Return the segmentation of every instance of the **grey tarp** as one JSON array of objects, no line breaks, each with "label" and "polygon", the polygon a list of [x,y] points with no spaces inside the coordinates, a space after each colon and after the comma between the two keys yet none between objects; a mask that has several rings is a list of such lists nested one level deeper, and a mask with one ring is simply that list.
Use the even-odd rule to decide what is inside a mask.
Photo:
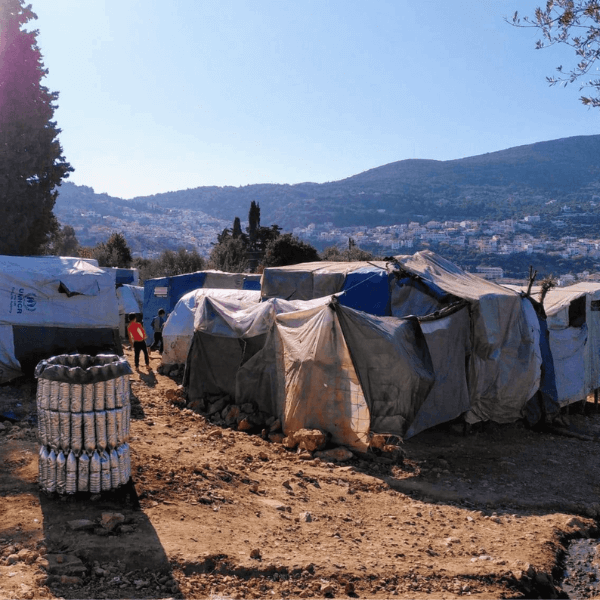
[{"label": "grey tarp", "polygon": [[364,262],[330,262],[322,261],[265,269],[261,281],[261,293],[263,298],[283,298],[289,300],[309,300],[331,295],[341,291],[348,274],[365,267],[377,267],[385,271],[386,263],[382,261]]},{"label": "grey tarp", "polygon": [[386,317],[375,317],[340,305],[326,297],[315,301],[289,303],[277,300],[239,311],[233,311],[219,305],[218,299],[205,299],[197,311],[194,340],[188,359],[189,384],[188,395],[191,399],[217,391],[234,396],[236,403],[255,402],[261,410],[281,418],[284,432],[289,433],[304,427],[321,429],[330,433],[334,442],[365,449],[370,429],[403,436],[424,401],[434,379],[430,355],[418,322]]},{"label": "grey tarp", "polygon": [[[471,342],[472,350],[469,367],[469,382],[471,407],[465,418],[471,421],[490,420],[502,423],[514,421],[521,416],[522,409],[539,388],[542,361],[539,345],[539,324],[531,304],[515,292],[465,272],[449,261],[429,251],[423,251],[411,256],[395,256],[400,270],[424,284],[458,298],[467,300],[471,307]],[[413,301],[410,306],[410,312],[416,315],[417,303]],[[430,301],[419,316],[426,314],[431,308]],[[394,314],[401,314],[402,308],[396,305]]]},{"label": "grey tarp", "polygon": [[469,392],[467,380],[467,360],[470,354],[470,333],[468,309],[464,306],[443,311],[436,318],[426,317],[419,321],[432,359],[435,376],[435,382],[425,401],[418,412],[405,437],[408,438],[430,427],[453,420],[469,410],[470,406]]}]

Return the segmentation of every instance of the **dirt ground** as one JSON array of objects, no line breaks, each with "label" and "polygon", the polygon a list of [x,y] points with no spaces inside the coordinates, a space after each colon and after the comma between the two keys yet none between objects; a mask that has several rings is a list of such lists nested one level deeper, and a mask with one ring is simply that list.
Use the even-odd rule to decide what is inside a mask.
[{"label": "dirt ground", "polygon": [[[158,374],[159,356],[152,355],[152,372],[144,368],[132,377],[133,406],[131,427],[132,481],[120,491],[99,496],[50,497],[37,491],[37,429],[28,423],[0,423],[0,598],[390,598],[454,598],[468,595],[482,598],[567,597],[561,587],[563,552],[569,539],[595,536],[600,515],[600,471],[598,462],[600,419],[589,400],[585,415],[570,414],[563,425],[581,438],[531,431],[518,424],[481,427],[466,434],[455,424],[427,431],[404,443],[405,464],[391,464],[380,457],[353,459],[343,463],[325,462],[246,433],[217,427],[201,416],[168,400],[166,393],[177,388],[178,381]],[[0,387],[0,394],[35,394],[31,380]],[[596,590],[592,584],[580,593],[591,597]]]}]

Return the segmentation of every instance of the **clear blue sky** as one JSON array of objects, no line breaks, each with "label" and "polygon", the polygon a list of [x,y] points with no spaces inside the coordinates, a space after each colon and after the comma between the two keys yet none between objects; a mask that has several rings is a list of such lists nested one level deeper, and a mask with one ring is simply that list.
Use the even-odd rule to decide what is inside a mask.
[{"label": "clear blue sky", "polygon": [[551,89],[544,80],[559,66],[574,63],[568,47],[535,51],[536,31],[511,28],[503,19],[516,11],[529,15],[543,0],[170,0],[30,0],[37,15],[38,40],[49,74],[44,83],[60,95],[56,118],[65,155],[75,169],[70,181],[124,198],[208,185],[317,182],[338,180],[387,163],[410,158],[449,160],[551,139],[600,133],[600,112],[580,105],[578,85]]}]

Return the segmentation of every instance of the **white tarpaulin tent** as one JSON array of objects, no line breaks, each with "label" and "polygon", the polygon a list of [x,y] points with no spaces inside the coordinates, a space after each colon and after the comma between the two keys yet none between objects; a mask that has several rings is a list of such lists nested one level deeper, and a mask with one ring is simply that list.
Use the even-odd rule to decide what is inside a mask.
[{"label": "white tarpaulin tent", "polygon": [[[163,347],[162,364],[180,364],[186,362],[194,331],[194,322],[195,314],[201,298],[208,296],[219,299],[233,308],[241,308],[259,303],[261,298],[260,291],[251,290],[233,289],[200,288],[184,295],[177,303],[175,307],[168,317],[163,329]],[[146,333],[151,336],[151,332]]]},{"label": "white tarpaulin tent", "polygon": [[94,348],[105,350],[118,344],[119,311],[113,278],[93,261],[64,257],[24,257],[0,256],[0,382],[4,382],[21,375],[22,361],[33,361],[43,356]]},{"label": "white tarpaulin tent", "polygon": [[132,313],[141,314],[143,309],[143,303],[144,287],[125,284],[116,288],[116,292],[119,306],[119,332],[122,338],[127,338],[126,328],[128,315]]},{"label": "white tarpaulin tent", "polygon": [[466,300],[470,306],[470,321],[471,351],[468,376],[470,399],[470,409],[466,415],[468,421],[491,420],[501,423],[510,422],[519,418],[526,404],[539,389],[542,359],[539,343],[540,327],[532,304],[515,292],[465,272],[449,261],[429,251],[423,251],[411,256],[396,256],[400,277],[397,288],[394,292],[393,313],[398,316],[414,315],[423,316],[460,299]]},{"label": "white tarpaulin tent", "polygon": [[211,394],[228,394],[239,404],[254,402],[261,411],[281,418],[284,433],[288,434],[302,428],[317,428],[330,433],[334,442],[356,448],[366,448],[369,431],[400,435],[404,435],[418,412],[434,382],[432,365],[426,342],[417,321],[369,315],[341,305],[328,297],[305,302],[271,299],[254,307],[233,311],[216,299],[204,298],[196,313],[195,333],[187,364],[189,401]]}]

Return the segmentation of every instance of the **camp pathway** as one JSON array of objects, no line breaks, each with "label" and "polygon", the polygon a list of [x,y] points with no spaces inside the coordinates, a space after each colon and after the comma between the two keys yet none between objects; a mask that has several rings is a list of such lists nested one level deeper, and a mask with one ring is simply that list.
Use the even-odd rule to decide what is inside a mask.
[{"label": "camp pathway", "polygon": [[[37,446],[34,427],[6,426],[0,433],[0,596],[8,598],[157,598],[166,597],[199,598],[219,595],[225,598],[424,597],[454,598],[466,595],[478,597],[552,597],[560,592],[561,557],[568,539],[595,534],[600,485],[596,442],[532,432],[516,426],[489,426],[464,437],[450,425],[421,433],[405,443],[405,465],[392,465],[354,459],[340,464],[305,459],[257,436],[215,426],[199,415],[168,400],[180,382],[158,374],[159,355],[151,354],[151,371],[144,367],[132,376],[132,486],[115,495],[93,499],[84,495],[63,500],[40,495],[37,489]],[[570,427],[596,435],[600,432],[599,416],[570,415]]]}]

